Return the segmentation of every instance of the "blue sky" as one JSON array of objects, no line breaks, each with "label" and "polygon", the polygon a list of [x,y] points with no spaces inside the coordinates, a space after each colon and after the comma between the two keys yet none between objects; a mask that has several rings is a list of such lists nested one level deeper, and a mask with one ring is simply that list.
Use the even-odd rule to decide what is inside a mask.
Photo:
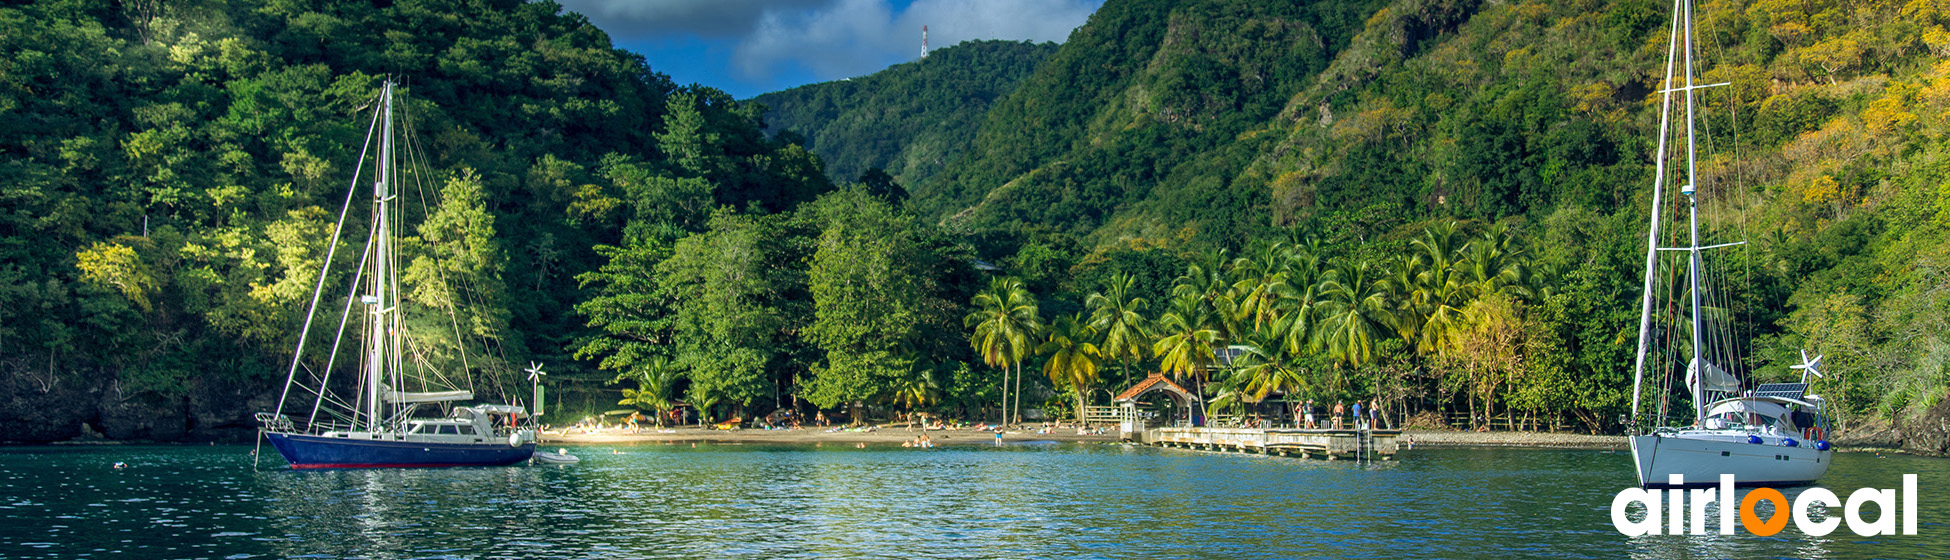
[{"label": "blue sky", "polygon": [[922,24],[929,27],[929,44],[936,49],[974,38],[1063,42],[1104,0],[556,0],[568,10],[581,13],[610,35],[615,46],[644,55],[652,67],[681,83],[699,83],[721,89],[740,99],[805,84],[861,75],[919,57]]}]

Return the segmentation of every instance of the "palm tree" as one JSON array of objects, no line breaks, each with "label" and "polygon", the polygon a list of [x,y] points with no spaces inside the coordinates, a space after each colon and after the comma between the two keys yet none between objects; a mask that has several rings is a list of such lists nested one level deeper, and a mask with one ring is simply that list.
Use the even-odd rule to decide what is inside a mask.
[{"label": "palm tree", "polygon": [[1255,332],[1242,340],[1240,346],[1244,353],[1238,358],[1237,376],[1241,381],[1242,398],[1250,402],[1259,402],[1275,391],[1288,395],[1289,404],[1293,406],[1295,418],[1299,417],[1299,403],[1294,396],[1311,387],[1301,368],[1302,355],[1285,342],[1286,337],[1279,328],[1271,328]]},{"label": "palm tree", "polygon": [[1242,257],[1234,261],[1230,271],[1236,279],[1232,291],[1237,298],[1241,314],[1252,319],[1252,328],[1257,328],[1272,321],[1277,314],[1277,303],[1286,287],[1286,274],[1292,251],[1285,243],[1276,242],[1261,245],[1251,258]]},{"label": "palm tree", "polygon": [[1462,311],[1470,299],[1470,293],[1458,269],[1467,248],[1459,242],[1456,232],[1457,223],[1452,221],[1432,226],[1411,243],[1417,251],[1402,263],[1403,276],[1411,285],[1403,287],[1406,291],[1405,305],[1412,310],[1407,315],[1417,324],[1407,330],[1415,333],[1413,341],[1421,354],[1441,353],[1449,341],[1466,328]]},{"label": "palm tree", "polygon": [[1010,422],[1009,386],[1010,366],[1015,366],[1019,401],[1020,363],[1030,350],[1030,339],[1041,329],[1038,306],[1034,298],[1019,280],[1012,278],[998,278],[991,281],[989,287],[976,295],[971,302],[975,310],[965,317],[964,324],[974,330],[970,345],[979,352],[987,365],[1004,368],[1002,412],[1004,425]]},{"label": "palm tree", "polygon": [[1057,386],[1067,381],[1074,389],[1077,395],[1077,417],[1080,422],[1084,420],[1087,393],[1098,380],[1097,370],[1102,356],[1098,347],[1090,342],[1097,334],[1085,324],[1080,313],[1060,318],[1052,325],[1047,338],[1037,349],[1038,354],[1049,356],[1043,370]]},{"label": "palm tree", "polygon": [[667,412],[675,405],[672,395],[675,385],[682,377],[681,371],[671,365],[669,358],[662,356],[654,356],[615,377],[610,383],[619,383],[627,380],[636,381],[637,389],[626,388],[622,390],[624,398],[617,403],[655,411],[657,425],[661,426]]},{"label": "palm tree", "polygon": [[1463,262],[1463,281],[1467,282],[1471,292],[1477,297],[1500,293],[1527,296],[1532,295],[1529,286],[1529,270],[1524,266],[1522,249],[1516,245],[1515,236],[1511,234],[1507,225],[1498,223],[1468,245]]},{"label": "palm tree", "polygon": [[1364,261],[1352,264],[1342,262],[1329,272],[1320,288],[1325,301],[1319,303],[1322,313],[1314,338],[1314,347],[1323,349],[1330,358],[1350,366],[1358,367],[1374,360],[1376,356],[1376,342],[1390,331],[1395,320],[1394,309],[1385,283],[1374,278],[1380,272]]},{"label": "palm tree", "polygon": [[894,403],[913,411],[939,401],[940,387],[934,368],[917,368],[896,382],[893,394]]},{"label": "palm tree", "polygon": [[693,383],[685,395],[684,403],[690,406],[698,415],[698,425],[702,426],[711,420],[710,413],[711,408],[720,400],[720,396],[706,387]]},{"label": "palm tree", "polygon": [[1109,293],[1096,292],[1086,298],[1085,305],[1092,313],[1089,326],[1103,337],[1098,346],[1105,357],[1117,359],[1123,372],[1124,384],[1129,386],[1130,380],[1128,369],[1130,359],[1141,360],[1147,358],[1147,350],[1150,344],[1150,336],[1142,311],[1148,302],[1143,298],[1133,297],[1129,295],[1135,281],[1133,275],[1121,274],[1112,278],[1107,286]]},{"label": "palm tree", "polygon": [[1159,337],[1152,348],[1153,354],[1161,358],[1161,369],[1173,377],[1191,376],[1202,385],[1197,390],[1202,390],[1206,368],[1215,361],[1214,348],[1220,338],[1218,330],[1210,326],[1210,316],[1200,298],[1188,294],[1173,298],[1170,309],[1160,316],[1155,333]]}]

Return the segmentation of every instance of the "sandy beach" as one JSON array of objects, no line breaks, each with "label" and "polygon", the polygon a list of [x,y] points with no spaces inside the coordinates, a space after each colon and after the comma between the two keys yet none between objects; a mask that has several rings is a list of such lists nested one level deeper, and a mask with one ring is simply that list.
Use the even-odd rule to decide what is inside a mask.
[{"label": "sandy beach", "polygon": [[[729,431],[689,426],[674,428],[644,428],[633,434],[614,428],[591,433],[574,432],[544,432],[541,437],[542,445],[646,445],[703,442],[734,444],[859,444],[898,446],[925,433],[938,445],[994,443],[995,433],[970,429],[922,430],[895,425],[878,427],[873,431],[831,431],[827,428],[808,428],[777,430],[742,429]],[[1423,430],[1411,430],[1403,433],[1413,438],[1415,445],[1438,447],[1497,446],[1570,448],[1623,448],[1626,444],[1624,437],[1577,434],[1530,432],[1478,432]],[[1103,434],[1077,435],[1075,428],[1054,428],[1045,433],[1033,425],[1027,428],[1003,432],[1002,441],[1113,442],[1121,440],[1114,428]]]},{"label": "sandy beach", "polygon": [[[568,444],[575,445],[647,445],[698,442],[733,444],[859,444],[896,446],[925,434],[937,445],[976,444],[992,444],[996,439],[995,433],[972,429],[910,430],[902,426],[896,425],[891,427],[878,427],[873,431],[827,431],[831,428],[808,428],[773,430],[750,429],[720,430],[690,426],[675,428],[644,428],[633,434],[613,428],[593,433],[569,432],[544,432],[539,439],[542,445]],[[1052,429],[1047,433],[1038,433],[1038,427],[1032,425],[1027,428],[1002,432],[1002,441],[1009,442],[1042,441],[1073,442],[1112,442],[1120,440],[1114,429],[1102,435],[1077,435],[1076,428]]]}]

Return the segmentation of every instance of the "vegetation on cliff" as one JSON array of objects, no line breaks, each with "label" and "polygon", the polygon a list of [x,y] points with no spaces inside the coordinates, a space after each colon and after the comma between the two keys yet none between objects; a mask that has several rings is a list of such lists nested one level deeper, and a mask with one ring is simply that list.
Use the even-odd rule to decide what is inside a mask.
[{"label": "vegetation on cliff", "polygon": [[[574,414],[627,405],[665,411],[681,402],[720,414],[809,405],[983,414],[1004,389],[1052,412],[1069,411],[1150,370],[1197,384],[1219,413],[1248,410],[1267,397],[1382,400],[1391,411],[1460,410],[1610,431],[1626,405],[1667,6],[1643,0],[1375,0],[1297,4],[1225,0],[1111,0],[1060,48],[1008,43],[966,44],[876,78],[886,91],[825,86],[774,95],[794,126],[833,161],[891,173],[837,189],[800,136],[766,136],[759,108],[703,86],[677,86],[578,18],[548,3],[478,0],[121,3],[69,0],[0,8],[0,313],[0,343],[14,411],[63,385],[111,384],[94,422],[134,405],[196,425],[248,426],[249,398],[211,398],[211,387],[259,397],[277,386],[360,133],[360,110],[380,75],[400,76],[434,173],[408,216],[427,216],[408,252],[410,293],[466,330],[421,329],[432,362],[469,350],[478,385],[516,394],[515,363],[548,360]],[[1700,187],[1747,220],[1716,220],[1708,227],[1748,240],[1722,293],[1754,339],[1736,369],[1762,381],[1786,376],[1799,348],[1828,355],[1825,391],[1849,421],[1899,421],[1940,404],[1950,377],[1950,189],[1949,12],[1931,1],[1725,1],[1698,5],[1704,81],[1732,83],[1708,92]],[[994,84],[932,78],[930,63],[991,51],[1011,53],[976,71]],[[997,300],[1025,317],[1001,349],[973,317]],[[995,94],[972,137],[926,139],[934,114],[962,123]],[[1215,359],[1226,346],[1245,352],[1232,368]],[[893,108],[931,115],[873,120]],[[1029,65],[1036,69],[1012,88],[1000,83]]]}]

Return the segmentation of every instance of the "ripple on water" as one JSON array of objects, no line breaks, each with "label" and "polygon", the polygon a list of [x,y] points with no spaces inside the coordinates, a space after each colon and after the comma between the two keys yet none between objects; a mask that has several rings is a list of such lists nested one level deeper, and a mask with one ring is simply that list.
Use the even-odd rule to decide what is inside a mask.
[{"label": "ripple on water", "polygon": [[[1924,502],[1923,536],[1880,540],[1736,537],[1722,541],[1624,539],[1609,527],[1610,495],[1630,482],[1629,455],[1579,451],[1510,449],[1431,450],[1377,465],[1096,445],[1055,444],[1031,446],[946,446],[930,450],[740,446],[581,448],[583,463],[571,467],[364,471],[251,471],[247,448],[147,447],[0,450],[10,507],[0,508],[0,547],[29,551],[28,556],[71,558],[133,550],[148,556],[210,556],[209,551],[244,557],[801,558],[904,557],[950,558],[1193,557],[1581,557],[1764,556],[1845,558],[1918,555],[1945,549],[1942,500]],[[1950,475],[1943,461],[1896,457],[1833,479],[1829,487],[1889,486],[1902,471]],[[1843,455],[1835,470],[1840,474],[1859,461]],[[118,460],[133,466],[121,472],[101,467]]]}]

